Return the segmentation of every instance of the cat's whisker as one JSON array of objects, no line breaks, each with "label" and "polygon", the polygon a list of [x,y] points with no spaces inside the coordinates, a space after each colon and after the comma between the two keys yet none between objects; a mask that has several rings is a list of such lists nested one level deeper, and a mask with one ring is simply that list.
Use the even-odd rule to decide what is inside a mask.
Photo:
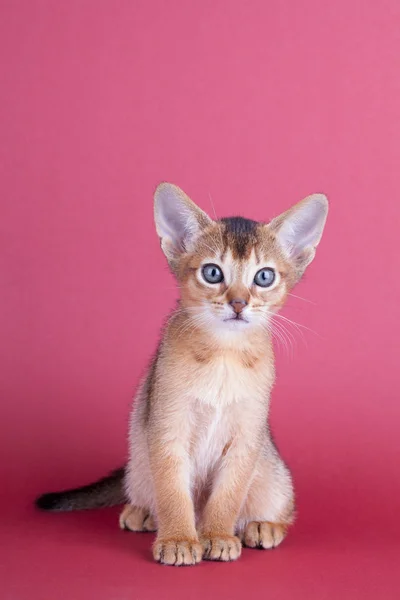
[{"label": "cat's whisker", "polygon": [[[162,339],[135,397],[129,428],[129,461],[120,469],[90,485],[64,492],[47,494],[37,499],[37,506],[46,510],[75,510],[127,503],[120,516],[120,527],[139,531],[159,529],[152,551],[155,561],[167,564],[193,565],[201,560],[204,548],[206,558],[228,561],[240,557],[241,537],[252,546],[268,547],[280,544],[293,520],[294,495],[291,475],[273,443],[268,422],[270,397],[274,376],[274,344],[278,345],[288,355],[292,355],[298,332],[308,328],[284,316],[275,314],[274,297],[282,300],[286,293],[285,277],[275,277],[285,249],[289,280],[303,272],[320,240],[328,211],[327,199],[322,194],[312,195],[276,219],[271,227],[240,216],[213,221],[194,205],[179,187],[164,182],[157,187],[154,198],[155,223],[162,249],[179,285],[169,289],[183,290],[162,330]],[[195,533],[198,522],[203,530],[201,542]],[[205,259],[212,264],[210,270],[201,267]],[[273,271],[268,276],[258,271]],[[211,511],[206,502],[211,498]],[[157,290],[161,301],[163,292]],[[209,550],[220,548],[216,554]]]},{"label": "cat's whisker", "polygon": [[271,314],[271,319],[273,322],[275,327],[279,329],[286,338],[290,339],[291,346],[293,347],[297,341],[297,339],[293,332],[289,329],[288,325],[292,325],[294,327],[294,331],[300,335],[300,338],[305,345],[308,346],[307,341],[302,330],[294,323],[289,319],[284,318],[280,321],[275,317],[282,317],[282,315]]},{"label": "cat's whisker", "polygon": [[[269,318],[268,323],[271,331],[277,340],[279,339],[282,343],[289,354],[288,348],[290,348],[291,352],[290,354],[293,359],[293,354],[294,346],[297,340],[291,331],[287,328],[285,318],[281,322],[273,318],[277,316],[276,312],[275,314],[267,310],[267,314]],[[300,330],[294,329],[300,332],[301,336],[304,333]],[[305,341],[303,337],[301,338]]]},{"label": "cat's whisker", "polygon": [[218,220],[215,208],[211,195],[210,191],[209,193],[209,197],[210,201],[214,216],[216,222]]},{"label": "cat's whisker", "polygon": [[274,314],[274,318],[275,317],[282,320],[289,324],[293,325],[303,336],[304,334],[302,330],[306,330],[309,331],[315,335],[319,337],[321,337],[316,331],[304,325],[294,321],[280,314]]},{"label": "cat's whisker", "polygon": [[193,307],[186,307],[183,309],[181,309],[181,312],[189,311],[191,310],[196,313],[189,317],[182,325],[178,330],[178,335],[182,336],[186,333],[192,329],[194,329],[199,326],[206,326],[209,322],[209,318],[207,314],[201,308]]},{"label": "cat's whisker", "polygon": [[281,323],[278,323],[271,320],[271,329],[275,336],[283,345],[286,351],[287,355],[293,358],[293,349],[295,340],[291,334],[286,329]]},{"label": "cat's whisker", "polygon": [[282,323],[276,322],[275,320],[274,324],[276,328],[277,326],[282,332],[284,336],[288,341],[289,346],[291,350],[291,356],[293,359],[294,350],[295,344],[296,346],[297,341],[295,337],[289,329]]},{"label": "cat's whisker", "polygon": [[292,293],[288,293],[288,295],[298,299],[300,299],[306,302],[316,306],[317,304],[314,302],[310,300],[297,295]]},{"label": "cat's whisker", "polygon": [[288,353],[287,341],[286,340],[283,336],[280,331],[275,329],[271,323],[271,327],[267,329],[269,330],[268,331],[276,341],[278,347],[281,346],[283,350],[287,353]]},{"label": "cat's whisker", "polygon": [[[218,221],[218,219],[213,201],[211,195],[210,191],[209,194],[209,196],[211,205],[213,210],[214,216],[215,221]],[[222,249],[224,246],[223,240],[222,233],[220,228],[218,228],[218,232],[220,240],[221,246]]]},{"label": "cat's whisker", "polygon": [[[275,320],[275,324],[278,324],[285,329],[285,330],[289,335],[289,332],[293,335],[290,331],[287,325],[291,325],[294,327],[294,331],[296,331],[307,346],[307,344],[305,338],[304,333],[300,327],[299,327],[294,323],[289,320],[282,319],[281,321]],[[274,318],[277,318],[277,315],[274,315]]]},{"label": "cat's whisker", "polygon": [[186,332],[192,330],[190,329],[194,329],[195,326],[192,320],[192,317],[191,317],[186,321],[184,322],[178,330],[177,333],[179,336],[183,336]]}]

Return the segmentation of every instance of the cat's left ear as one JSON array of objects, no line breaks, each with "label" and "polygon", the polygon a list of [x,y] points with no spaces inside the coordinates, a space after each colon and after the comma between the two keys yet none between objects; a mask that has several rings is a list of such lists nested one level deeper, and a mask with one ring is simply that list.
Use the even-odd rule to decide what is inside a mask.
[{"label": "cat's left ear", "polygon": [[205,213],[195,204],[190,199],[178,186],[168,183],[161,183],[156,189],[154,197],[154,213],[156,228],[158,234],[161,240],[161,246],[164,253],[170,262],[177,258],[183,253],[192,249],[195,241],[203,229],[213,222],[209,216]]},{"label": "cat's left ear", "polygon": [[312,194],[281,215],[272,220],[268,227],[273,230],[282,249],[287,258],[294,263],[300,275],[313,259],[315,255],[316,249],[321,239],[325,224],[328,212],[328,201],[326,196],[322,194]]}]

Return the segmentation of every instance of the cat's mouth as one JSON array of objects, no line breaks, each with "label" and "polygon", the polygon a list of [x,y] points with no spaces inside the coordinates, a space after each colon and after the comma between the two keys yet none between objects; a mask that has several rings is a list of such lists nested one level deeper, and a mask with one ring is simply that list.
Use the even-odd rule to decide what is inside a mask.
[{"label": "cat's mouth", "polygon": [[224,322],[235,322],[248,323],[249,321],[239,313],[231,317],[224,319]]}]

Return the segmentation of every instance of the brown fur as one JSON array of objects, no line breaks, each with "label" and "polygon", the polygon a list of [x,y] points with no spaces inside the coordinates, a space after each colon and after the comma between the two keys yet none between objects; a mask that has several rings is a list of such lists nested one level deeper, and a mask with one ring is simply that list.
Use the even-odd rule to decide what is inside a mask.
[{"label": "brown fur", "polygon": [[[154,560],[170,565],[193,565],[203,558],[225,561],[238,559],[242,542],[249,547],[272,548],[281,542],[294,518],[294,495],[290,472],[280,457],[269,433],[268,422],[270,392],[275,378],[271,335],[272,319],[312,259],[322,234],[327,212],[327,199],[320,195],[311,196],[268,224],[237,218],[213,221],[176,186],[161,184],[155,193],[155,221],[162,248],[180,287],[180,302],[167,323],[157,353],[139,390],[133,408],[129,438],[130,457],[125,476],[126,497],[130,500],[120,516],[121,528],[139,531],[157,528],[157,537],[153,549]],[[224,277],[220,283],[209,283],[203,277],[202,266],[212,263],[222,270]],[[264,268],[273,269],[276,278],[270,288],[256,284],[255,273]],[[239,310],[242,320],[234,318]]]},{"label": "brown fur", "polygon": [[[289,472],[279,456],[266,428],[270,390],[275,379],[270,330],[261,324],[230,337],[214,332],[208,316],[219,319],[231,302],[242,302],[245,313],[260,319],[281,307],[309,261],[322,231],[318,230],[312,248],[302,248],[292,259],[279,238],[283,220],[278,220],[268,225],[236,218],[213,222],[176,187],[165,184],[156,191],[156,222],[163,249],[180,286],[181,296],[178,308],[169,319],[156,361],[151,372],[151,393],[137,399],[150,412],[146,429],[142,434],[148,445],[148,467],[152,477],[152,485],[145,489],[150,497],[149,508],[156,513],[158,535],[154,548],[154,558],[167,564],[193,564],[199,560],[198,542],[202,545],[204,559],[233,560],[240,556],[241,543],[237,532],[250,547],[272,547],[281,542],[294,515],[294,496]],[[272,261],[279,281],[271,289],[258,287],[245,279],[249,264],[267,265]],[[142,442],[137,440],[133,413],[131,461],[127,477],[127,492],[136,502],[139,497],[137,471],[140,467],[138,458]],[[222,265],[223,270],[233,269],[234,274],[217,284],[206,285],[201,277],[201,266],[207,262]],[[170,235],[170,223],[164,228],[164,211],[170,208],[168,202],[177,203],[177,229],[182,214],[188,212],[188,225],[178,236]],[[209,458],[202,436],[212,428],[218,411],[222,411],[223,424],[208,442],[214,455]],[[207,396],[208,380],[213,377],[211,397]],[[229,396],[243,393],[243,403]]]}]

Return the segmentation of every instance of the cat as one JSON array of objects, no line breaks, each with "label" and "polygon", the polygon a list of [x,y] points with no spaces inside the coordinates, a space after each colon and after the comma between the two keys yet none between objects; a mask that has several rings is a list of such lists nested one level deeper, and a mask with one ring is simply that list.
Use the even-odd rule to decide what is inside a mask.
[{"label": "cat", "polygon": [[313,259],[322,235],[328,211],[328,199],[322,194],[311,195],[267,224],[239,217],[212,220],[176,185],[162,183],[157,187],[154,197],[155,226],[168,264],[179,285],[180,298],[164,329],[161,342],[137,393],[131,414],[129,439],[130,455],[127,466],[91,485],[71,491],[46,494],[36,500],[41,509],[62,511],[125,504],[119,519],[121,528],[133,531],[158,531],[152,552],[155,560],[166,565],[194,565],[203,559],[229,561],[239,558],[242,546],[267,549],[280,545],[295,517],[294,491],[290,471],[280,456],[269,432],[268,421],[270,394],[274,381],[274,357],[271,337],[272,317],[283,305],[288,294]]}]

